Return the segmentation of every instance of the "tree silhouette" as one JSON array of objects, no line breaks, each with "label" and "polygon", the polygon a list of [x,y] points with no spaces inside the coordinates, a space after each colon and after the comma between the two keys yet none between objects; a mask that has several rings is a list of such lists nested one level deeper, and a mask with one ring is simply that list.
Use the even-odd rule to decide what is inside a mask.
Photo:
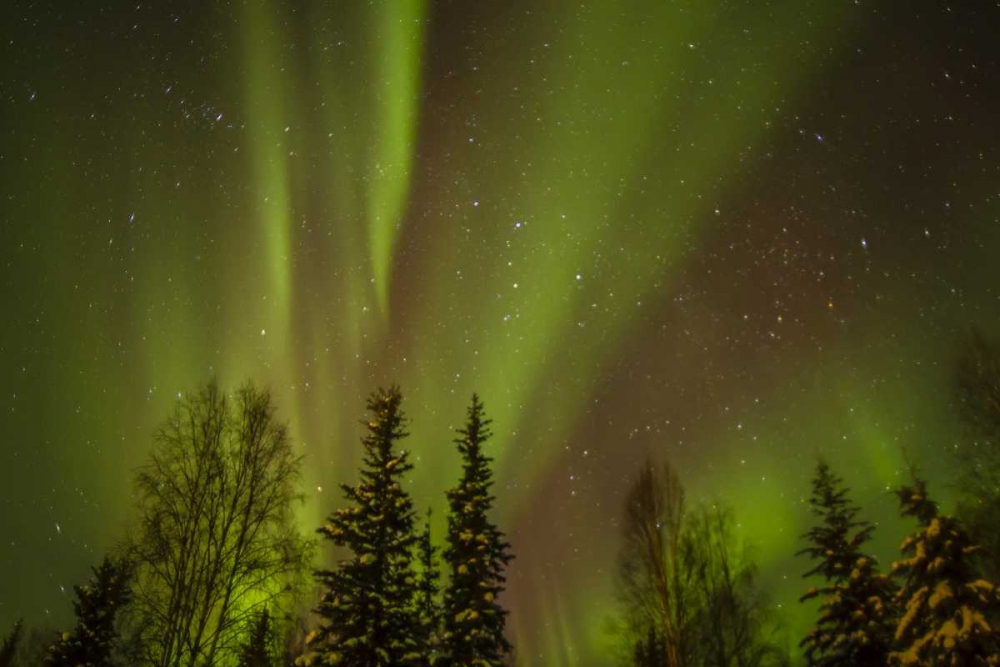
[{"label": "tree silhouette", "polygon": [[440,657],[441,643],[442,614],[440,600],[440,573],[438,563],[438,548],[433,545],[431,534],[431,511],[428,509],[425,525],[417,540],[417,549],[420,568],[417,578],[415,602],[420,624],[419,642],[425,647],[422,662],[426,665],[434,665]]},{"label": "tree silhouette", "polygon": [[4,639],[2,644],[0,644],[0,667],[14,667],[16,661],[16,657],[23,635],[23,619],[19,619],[15,623],[10,632]]},{"label": "tree silhouette", "polygon": [[451,575],[444,597],[445,629],[443,647],[448,664],[456,666],[477,665],[488,667],[503,665],[511,646],[504,634],[507,611],[500,606],[498,598],[505,588],[505,568],[513,558],[503,534],[491,521],[489,514],[493,507],[491,459],[483,450],[483,445],[491,437],[490,420],[485,417],[484,408],[477,395],[473,394],[465,426],[457,432],[460,437],[454,440],[462,459],[462,473],[458,485],[447,492],[449,507],[447,541],[444,558]]},{"label": "tree silhouette", "polygon": [[634,667],[668,667],[666,647],[662,637],[658,634],[654,628],[650,627],[645,637],[637,641],[635,645],[632,663]]},{"label": "tree silhouette", "polygon": [[130,565],[124,561],[115,561],[106,557],[99,567],[93,569],[93,577],[88,585],[74,587],[77,599],[73,604],[77,622],[76,627],[70,632],[62,633],[50,649],[44,663],[50,667],[75,667],[79,665],[102,667],[112,665],[119,633],[117,623],[120,610],[131,602],[130,581]]},{"label": "tree silhouette", "polygon": [[689,514],[687,531],[691,534],[688,556],[694,565],[694,586],[697,593],[694,601],[697,606],[689,664],[699,664],[705,667],[756,667],[786,662],[787,656],[774,640],[776,626],[769,597],[757,586],[758,568],[750,556],[748,546],[735,538],[734,514],[717,499],[712,505],[699,507]]},{"label": "tree silhouette", "polygon": [[131,560],[135,563],[134,614],[130,614],[131,641],[140,649],[136,659],[155,667],[200,666],[235,659],[241,633],[261,609],[289,607],[304,577],[309,558],[309,546],[298,533],[293,516],[293,505],[302,498],[296,489],[300,475],[300,459],[294,455],[285,425],[278,421],[270,394],[247,383],[230,399],[212,382],[195,394],[179,399],[172,415],[157,430],[155,451],[138,476],[139,526],[129,545]]},{"label": "tree silhouette", "polygon": [[668,463],[658,467],[648,458],[644,460],[625,497],[616,585],[620,613],[613,628],[617,631],[623,661],[639,667],[759,667],[787,664],[787,653],[774,639],[777,625],[770,610],[770,602],[757,583],[757,569],[746,544],[735,537],[733,513],[719,501],[688,509],[680,477]]},{"label": "tree silhouette", "polygon": [[973,333],[962,349],[956,371],[957,397],[962,416],[969,428],[968,439],[960,449],[959,485],[961,496],[957,513],[974,542],[980,546],[975,559],[985,577],[994,581],[1000,580],[1000,531],[996,530],[1000,522],[1000,346],[977,333]]},{"label": "tree silhouette", "polygon": [[696,584],[697,565],[693,555],[694,542],[688,528],[684,489],[675,471],[668,464],[659,469],[647,458],[632,484],[626,498],[622,532],[623,542],[619,558],[617,588],[627,634],[634,644],[655,636],[664,653],[664,664],[670,667],[679,667],[690,664],[695,647],[697,591]]},{"label": "tree silhouette", "polygon": [[1000,597],[994,583],[978,578],[971,557],[976,549],[959,521],[954,517],[939,514],[936,504],[929,499],[925,481],[915,476],[912,484],[897,490],[902,516],[916,519],[919,528],[900,546],[904,557],[893,565],[893,572],[903,580],[899,594],[904,610],[895,632],[896,648],[890,655],[889,664],[895,667],[922,665],[968,667],[1000,664],[1000,639],[987,620],[1000,609]]},{"label": "tree silhouette", "polygon": [[862,552],[861,548],[870,538],[874,528],[868,521],[856,519],[860,509],[851,504],[847,496],[848,490],[823,460],[817,466],[810,503],[813,512],[821,521],[804,535],[811,545],[799,552],[818,562],[804,576],[821,576],[825,580],[822,586],[810,588],[799,600],[821,599],[820,617],[814,627],[801,642],[808,665],[820,667],[884,666],[893,639],[895,586],[887,577],[877,572],[874,558]]},{"label": "tree silhouette", "polygon": [[250,633],[239,653],[239,667],[273,667],[274,663],[273,657],[274,633],[272,620],[268,610],[264,609],[253,622]]},{"label": "tree silhouette", "polygon": [[342,490],[350,505],[334,511],[319,532],[335,545],[349,550],[348,557],[340,561],[336,570],[319,570],[315,576],[325,590],[316,612],[321,618],[321,625],[308,637],[309,652],[298,660],[302,665],[323,664],[348,665],[355,667],[393,667],[418,663],[424,653],[417,640],[420,625],[414,605],[415,583],[411,552],[415,542],[413,502],[400,483],[412,468],[407,452],[399,448],[399,441],[408,435],[405,430],[406,419],[401,409],[402,395],[397,387],[372,393],[367,405],[371,418],[364,424],[369,431],[362,440],[364,455],[360,481],[356,486],[342,485]]}]

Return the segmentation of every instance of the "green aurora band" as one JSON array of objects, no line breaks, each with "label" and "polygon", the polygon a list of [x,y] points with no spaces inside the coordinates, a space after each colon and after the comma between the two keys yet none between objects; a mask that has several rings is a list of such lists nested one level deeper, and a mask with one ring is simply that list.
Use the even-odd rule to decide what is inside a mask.
[{"label": "green aurora band", "polygon": [[[15,439],[1,453],[0,483],[16,497],[1,525],[23,548],[0,565],[21,570],[0,621],[65,622],[70,604],[60,595],[123,533],[131,471],[143,461],[154,427],[178,395],[214,375],[229,387],[248,377],[270,386],[307,459],[302,529],[311,531],[340,500],[336,485],[355,476],[364,395],[390,381],[403,386],[416,460],[412,491],[443,522],[443,494],[459,468],[450,440],[472,391],[479,391],[494,422],[499,522],[513,539],[515,555],[507,601],[519,666],[606,664],[618,507],[631,473],[647,452],[676,464],[693,498],[731,503],[796,638],[812,613],[796,603],[805,564],[792,556],[809,521],[805,500],[815,455],[822,453],[848,479],[869,517],[880,522],[876,550],[888,560],[905,530],[886,491],[904,474],[903,448],[932,467],[935,486],[944,497],[949,459],[941,452],[961,437],[949,402],[949,357],[966,324],[996,331],[995,294],[966,286],[962,301],[936,301],[929,334],[899,326],[926,307],[932,285],[911,284],[932,250],[874,249],[889,231],[869,231],[862,252],[855,231],[892,208],[853,183],[852,162],[832,159],[822,173],[792,172],[807,163],[813,116],[846,84],[829,81],[875,27],[873,16],[847,3],[781,0],[760,8],[652,1],[625,12],[620,2],[511,4],[463,9],[421,0],[339,5],[266,1],[191,11],[139,6],[106,13],[71,8],[45,22],[5,21],[7,114],[16,129],[4,134],[4,284],[10,326],[3,327],[0,389],[13,398],[0,423]],[[984,260],[1000,241],[995,229],[986,241],[950,241],[967,268],[946,268],[940,284],[982,285],[995,276]],[[844,202],[811,203],[804,195],[833,183]],[[64,43],[70,58],[31,50],[38,43]],[[985,180],[970,185],[970,201],[991,192]]]}]

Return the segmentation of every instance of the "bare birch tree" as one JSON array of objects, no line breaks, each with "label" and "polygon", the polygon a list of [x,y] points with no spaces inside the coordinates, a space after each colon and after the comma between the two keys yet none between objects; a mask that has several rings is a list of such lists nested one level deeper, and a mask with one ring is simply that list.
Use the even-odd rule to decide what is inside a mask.
[{"label": "bare birch tree", "polygon": [[788,661],[787,651],[783,651],[775,640],[776,628],[768,597],[757,585],[757,566],[749,555],[747,546],[734,535],[734,514],[719,501],[692,512],[691,527],[696,550],[699,621],[697,625],[700,651],[697,664],[707,667],[761,667],[765,665],[782,665]]},{"label": "bare birch tree", "polygon": [[179,399],[172,415],[156,431],[154,452],[137,477],[139,524],[127,548],[136,567],[131,627],[141,662],[159,667],[193,667],[234,663],[241,636],[263,608],[286,611],[302,583],[309,560],[310,545],[299,535],[293,515],[301,460],[294,455],[285,425],[278,421],[270,394],[247,383],[230,399],[212,382],[192,396]]},{"label": "bare birch tree", "polygon": [[695,592],[695,573],[692,542],[685,528],[686,520],[684,490],[674,470],[668,464],[658,469],[647,459],[632,485],[626,500],[623,528],[623,541],[618,570],[618,589],[624,617],[625,634],[634,642],[644,640],[651,630],[658,639],[655,643],[662,646],[666,667],[686,667],[691,649],[693,615],[691,605]]},{"label": "bare birch tree", "polygon": [[758,667],[784,665],[788,656],[772,640],[775,625],[766,596],[757,587],[755,566],[734,534],[732,514],[720,504],[687,508],[683,487],[675,471],[668,465],[657,468],[647,459],[633,482],[625,503],[617,586],[621,615],[617,625],[624,661],[636,667]]}]

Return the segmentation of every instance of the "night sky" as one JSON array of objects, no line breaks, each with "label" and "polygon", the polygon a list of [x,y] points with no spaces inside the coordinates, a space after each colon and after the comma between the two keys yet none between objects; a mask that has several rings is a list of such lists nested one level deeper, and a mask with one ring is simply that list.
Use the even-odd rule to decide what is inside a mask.
[{"label": "night sky", "polygon": [[807,563],[793,556],[810,519],[805,502],[817,455],[826,456],[879,527],[874,549],[887,562],[908,529],[887,489],[906,479],[904,452],[925,471],[947,508],[962,431],[953,401],[953,359],[971,329],[1000,334],[1000,3],[846,0],[581,2],[317,1],[6,2],[0,18],[0,631],[24,614],[29,624],[65,625],[71,617],[72,586],[125,534],[132,481],[174,399],[214,376],[230,388],[249,378],[270,387],[306,461],[302,529],[311,531],[341,500],[336,484],[355,480],[365,395],[381,384],[400,383],[410,418],[416,502],[444,513],[443,491],[457,478],[458,462],[451,438],[475,389],[494,420],[499,523],[515,546],[506,603],[521,666],[605,665],[620,505],[630,477],[647,453],[676,465],[693,501],[717,497],[733,505],[795,641],[812,616],[797,604]]}]

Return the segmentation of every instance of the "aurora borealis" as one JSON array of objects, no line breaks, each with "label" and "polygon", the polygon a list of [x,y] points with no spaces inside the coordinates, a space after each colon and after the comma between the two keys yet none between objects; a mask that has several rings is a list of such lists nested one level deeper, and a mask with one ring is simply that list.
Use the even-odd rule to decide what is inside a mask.
[{"label": "aurora borealis", "polygon": [[336,484],[355,479],[365,395],[380,384],[400,383],[411,422],[415,500],[439,510],[459,464],[451,440],[472,391],[479,391],[494,422],[499,523],[515,546],[506,601],[519,666],[609,665],[605,649],[620,502],[631,474],[648,453],[675,463],[693,499],[720,498],[732,504],[795,638],[810,617],[797,603],[806,563],[793,557],[808,522],[809,479],[818,454],[828,457],[878,528],[875,547],[889,561],[906,531],[888,489],[904,476],[904,452],[927,471],[934,492],[947,499],[956,450],[965,442],[952,397],[953,356],[970,329],[1000,334],[1000,101],[997,3],[776,0],[771,2],[342,2],[78,3],[11,0],[0,15],[0,572],[0,630],[23,614],[29,623],[58,625],[70,616],[70,589],[125,531],[132,477],[175,397],[214,376],[230,388],[249,378],[271,387],[307,463],[302,528],[311,531],[340,500]]}]

